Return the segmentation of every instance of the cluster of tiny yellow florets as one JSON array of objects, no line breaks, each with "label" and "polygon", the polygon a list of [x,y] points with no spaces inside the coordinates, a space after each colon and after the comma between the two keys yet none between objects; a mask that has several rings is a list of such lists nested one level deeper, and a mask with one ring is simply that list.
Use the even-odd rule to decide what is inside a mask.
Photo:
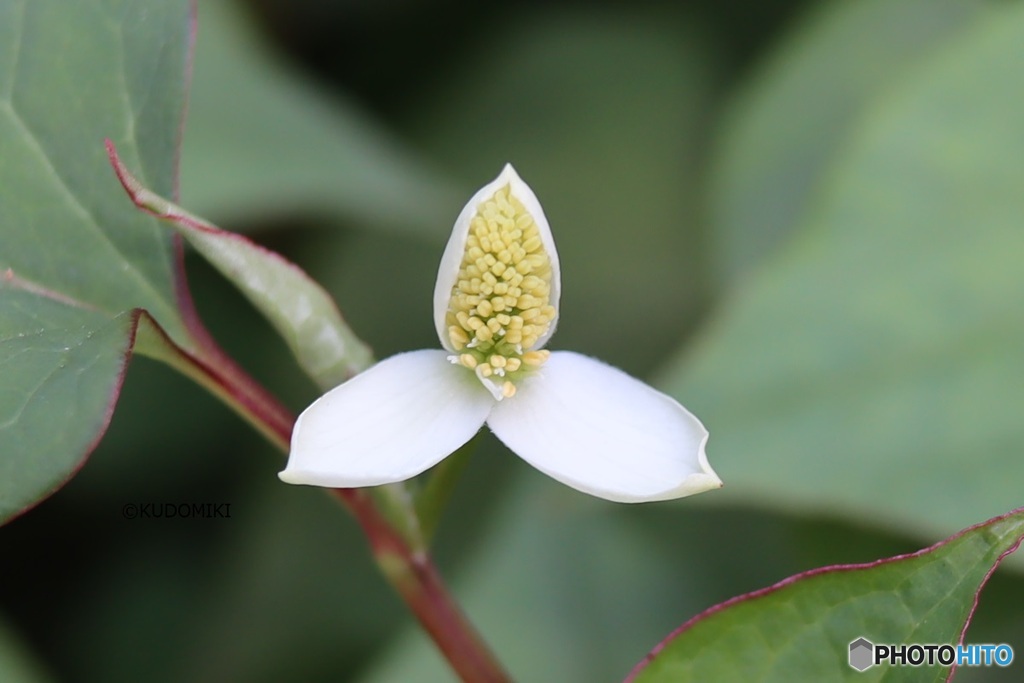
[{"label": "cluster of tiny yellow florets", "polygon": [[551,261],[541,239],[539,230],[531,215],[505,186],[480,205],[471,221],[460,269],[452,292],[446,319],[450,341],[459,354],[456,360],[483,378],[500,384],[502,395],[510,398],[515,392],[514,380],[529,368],[539,366],[547,359],[549,351],[532,349],[548,331],[556,312],[550,301],[552,272]]}]

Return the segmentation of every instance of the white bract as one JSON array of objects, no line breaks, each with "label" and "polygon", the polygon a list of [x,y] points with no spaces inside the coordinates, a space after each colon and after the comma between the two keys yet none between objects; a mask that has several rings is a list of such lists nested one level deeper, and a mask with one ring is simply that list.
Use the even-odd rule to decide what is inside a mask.
[{"label": "white bract", "polygon": [[474,195],[458,217],[441,261],[434,294],[434,321],[443,350],[422,350],[399,354],[381,362],[325,394],[302,413],[295,425],[287,468],[279,475],[284,482],[332,487],[362,487],[396,482],[417,476],[463,445],[485,424],[514,452],[545,474],[581,491],[613,501],[634,502],[672,499],[722,486],[708,463],[704,449],[708,434],[702,424],[676,401],[613,367],[576,353],[543,349],[556,328],[560,290],[559,263],[551,231],[537,198],[509,164],[496,179]]}]

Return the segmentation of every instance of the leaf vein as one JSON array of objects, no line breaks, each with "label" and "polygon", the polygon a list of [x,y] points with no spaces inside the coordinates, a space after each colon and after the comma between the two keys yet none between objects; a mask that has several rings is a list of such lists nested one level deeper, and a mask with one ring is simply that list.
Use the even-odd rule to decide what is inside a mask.
[{"label": "leaf vein", "polygon": [[78,213],[83,223],[89,226],[101,238],[100,242],[113,252],[121,262],[128,266],[125,271],[131,273],[144,289],[151,293],[162,306],[168,309],[177,317],[176,309],[154,285],[152,281],[143,274],[132,260],[128,258],[102,228],[94,215],[80,200],[53,164],[35,133],[13,105],[12,100],[4,102],[15,123],[23,130],[32,149],[41,160],[45,169],[69,201],[72,210]]}]

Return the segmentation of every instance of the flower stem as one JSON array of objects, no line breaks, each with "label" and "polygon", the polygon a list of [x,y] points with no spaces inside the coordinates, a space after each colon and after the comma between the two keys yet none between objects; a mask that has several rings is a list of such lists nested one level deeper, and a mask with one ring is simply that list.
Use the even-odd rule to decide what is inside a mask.
[{"label": "flower stem", "polygon": [[362,489],[334,489],[336,494],[356,516],[368,537],[374,557],[384,574],[403,598],[457,674],[466,682],[501,683],[511,680],[479,634],[451,596],[426,550],[414,551],[389,524]]},{"label": "flower stem", "polygon": [[[375,559],[382,572],[411,610],[459,677],[468,683],[503,683],[511,680],[487,645],[462,611],[446,587],[423,543],[409,537],[382,513],[375,496],[365,489],[330,489],[336,498],[354,515],[363,529]],[[287,454],[295,418],[277,399],[209,339],[205,339],[202,355],[216,363],[205,363],[188,354],[154,354],[186,374],[220,398],[260,431],[276,446]],[[392,506],[396,497],[387,501]]]}]

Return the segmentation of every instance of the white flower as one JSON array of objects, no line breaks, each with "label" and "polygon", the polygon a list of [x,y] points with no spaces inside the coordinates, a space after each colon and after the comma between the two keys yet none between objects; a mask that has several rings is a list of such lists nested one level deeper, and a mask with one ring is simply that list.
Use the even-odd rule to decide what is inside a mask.
[{"label": "white flower", "polygon": [[485,423],[510,449],[538,469],[575,489],[614,501],[637,502],[677,498],[722,486],[703,450],[709,435],[701,423],[676,401],[613,367],[574,352],[543,350],[557,323],[560,288],[559,265],[552,234],[536,196],[508,164],[498,178],[475,194],[458,217],[440,264],[434,296],[434,318],[443,350],[420,350],[392,356],[325,394],[304,411],[295,425],[287,467],[279,476],[284,482],[332,487],[362,487],[397,482],[421,474],[468,441]]}]

